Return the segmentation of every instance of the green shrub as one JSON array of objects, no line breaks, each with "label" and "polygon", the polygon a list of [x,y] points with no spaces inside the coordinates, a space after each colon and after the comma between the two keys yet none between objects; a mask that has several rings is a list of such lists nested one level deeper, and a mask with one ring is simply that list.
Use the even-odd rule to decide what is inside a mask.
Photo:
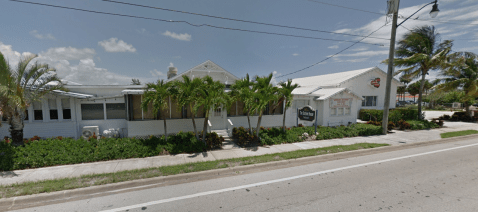
[{"label": "green shrub", "polygon": [[478,113],[474,113],[476,114],[472,117],[466,114],[466,112],[455,112],[450,118],[449,120],[454,121],[472,122],[474,122],[478,121]]},{"label": "green shrub", "polygon": [[[396,123],[400,120],[402,119],[407,120],[414,120],[418,118],[418,110],[412,109],[391,109],[389,113],[389,121]],[[359,116],[361,120],[366,121],[376,121],[381,122],[383,118],[383,110],[367,109],[361,109],[359,113]]]},{"label": "green shrub", "polygon": [[432,122],[430,122],[426,120],[407,120],[406,122],[410,124],[410,129],[414,130],[418,130],[429,129],[438,128],[439,126],[439,125]]},{"label": "green shrub", "polygon": [[162,137],[160,138],[152,136],[146,139],[126,138],[107,138],[86,140],[82,139],[77,140],[70,138],[54,138],[43,140],[34,140],[24,144],[25,145],[15,147],[5,142],[0,142],[0,170],[12,170],[70,164],[131,158],[141,158],[165,154],[192,153],[202,152],[211,149],[221,147],[224,139],[215,133],[207,133],[205,142],[209,145],[206,147],[202,141],[198,141],[192,132],[181,132],[177,134],[169,136],[167,141]]},{"label": "green shrub", "polygon": [[[269,145],[285,143],[291,143],[303,141],[306,138],[303,133],[307,133],[309,135],[314,135],[315,131],[315,127],[295,127],[291,128],[288,128],[284,133],[281,128],[269,128],[261,130],[259,134],[260,138],[260,145]],[[316,139],[319,140],[331,139],[349,137],[363,136],[376,135],[381,134],[381,126],[376,126],[364,124],[353,124],[349,126],[327,127],[318,127],[317,132]],[[236,142],[238,145],[243,146],[251,143],[251,137],[245,128],[240,127],[233,129],[233,137],[237,139]]]}]

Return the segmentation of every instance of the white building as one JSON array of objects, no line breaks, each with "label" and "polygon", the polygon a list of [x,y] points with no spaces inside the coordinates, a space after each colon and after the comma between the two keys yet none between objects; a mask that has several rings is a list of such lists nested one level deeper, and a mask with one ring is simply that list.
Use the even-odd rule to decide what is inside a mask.
[{"label": "white building", "polygon": [[[32,104],[27,111],[28,116],[25,121],[24,137],[29,138],[36,135],[44,138],[60,136],[77,138],[81,137],[84,128],[90,126],[97,127],[94,133],[101,134],[104,130],[117,129],[122,137],[134,137],[164,134],[163,120],[160,119],[160,114],[153,114],[151,110],[145,112],[141,110],[140,106],[144,85],[89,85],[67,84],[66,87],[70,92],[54,92],[45,97],[42,101]],[[370,84],[371,79],[385,79],[385,73],[377,68],[360,70],[313,77],[294,79],[294,82],[302,86],[294,91],[295,100],[291,109],[287,110],[286,126],[295,126],[297,113],[295,108],[309,105],[319,110],[318,125],[335,125],[355,123],[359,108],[372,108],[381,109],[383,104],[384,86],[374,87]],[[234,127],[244,126],[248,127],[247,118],[243,111],[243,106],[242,102],[235,102],[228,111],[221,107],[215,111],[211,111],[207,130],[230,130]],[[182,75],[186,75],[192,78],[201,77],[208,75],[226,85],[226,89],[239,78],[209,60],[178,75],[176,69],[172,67],[168,73],[168,81],[177,80],[182,80]],[[171,99],[169,109],[158,113],[165,113],[167,119],[168,133],[176,133],[180,131],[193,131],[191,112],[186,108],[179,108]],[[261,125],[265,127],[282,126],[283,108],[274,109],[268,107],[264,114]],[[202,130],[205,112],[200,110],[195,118],[197,129]],[[10,135],[8,123],[4,123],[0,129],[0,138]],[[254,128],[257,124],[258,116],[251,116],[251,124]],[[392,87],[392,97],[395,97],[396,88],[400,83],[395,81]],[[312,122],[299,122],[312,126]],[[394,107],[393,100],[390,107]]]},{"label": "white building", "polygon": [[[385,98],[385,84],[387,73],[376,67],[344,72],[293,79],[293,83],[297,84],[301,87],[294,90],[294,100],[291,109],[288,109],[286,115],[290,117],[297,117],[297,109],[302,107],[308,105],[317,110],[318,110],[318,125],[327,126],[346,125],[350,123],[355,123],[360,109],[383,109]],[[390,108],[395,108],[395,100],[397,87],[403,85],[397,80],[393,78],[391,88],[391,95]],[[291,118],[287,120],[287,125],[296,125],[296,119]],[[309,126],[313,125],[313,122],[307,121],[300,121],[298,122]]]}]

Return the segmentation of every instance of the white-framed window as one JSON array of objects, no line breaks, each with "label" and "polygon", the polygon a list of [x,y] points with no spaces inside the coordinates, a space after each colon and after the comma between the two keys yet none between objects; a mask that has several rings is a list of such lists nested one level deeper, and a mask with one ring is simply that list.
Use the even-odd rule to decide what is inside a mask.
[{"label": "white-framed window", "polygon": [[48,99],[48,103],[50,115],[50,120],[58,120],[58,111],[57,106],[56,99]]},{"label": "white-framed window", "polygon": [[367,107],[372,106],[377,106],[377,96],[363,96],[362,105],[363,106]]},{"label": "white-framed window", "polygon": [[43,102],[33,102],[34,118],[33,120],[43,120],[42,103]]},{"label": "white-framed window", "polygon": [[104,120],[104,108],[103,103],[95,104],[81,104],[81,108],[82,120]]},{"label": "white-framed window", "polygon": [[351,114],[351,110],[350,107],[340,107],[338,108],[330,108],[330,116],[349,116]]},{"label": "white-framed window", "polygon": [[62,110],[63,114],[63,119],[66,120],[70,120],[71,118],[71,114],[70,99],[61,99]]},{"label": "white-framed window", "polygon": [[125,103],[106,103],[106,113],[107,119],[125,119],[126,117],[126,110]]}]

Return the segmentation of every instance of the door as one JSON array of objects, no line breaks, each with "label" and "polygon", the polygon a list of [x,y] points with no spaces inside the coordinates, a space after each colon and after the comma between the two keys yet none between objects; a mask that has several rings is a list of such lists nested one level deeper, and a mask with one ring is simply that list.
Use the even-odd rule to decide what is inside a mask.
[{"label": "door", "polygon": [[226,116],[224,108],[222,106],[217,108],[216,109],[216,110],[211,111],[210,121],[212,126],[211,129],[214,130],[221,130],[226,129],[225,123],[226,119]]}]

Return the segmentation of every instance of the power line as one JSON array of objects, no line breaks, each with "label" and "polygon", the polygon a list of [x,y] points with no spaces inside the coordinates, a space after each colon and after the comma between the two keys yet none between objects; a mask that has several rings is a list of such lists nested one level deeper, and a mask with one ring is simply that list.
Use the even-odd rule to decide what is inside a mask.
[{"label": "power line", "polygon": [[[328,3],[315,0],[306,0],[308,1],[321,4],[337,7],[346,9],[358,11],[373,14],[382,15],[386,15],[388,14],[376,12],[360,9],[333,4]],[[448,24],[467,25],[478,25],[478,24],[466,23],[449,22],[437,20],[427,19],[420,19],[416,18],[418,19],[411,19],[409,20],[421,21],[425,21],[441,23]],[[401,17],[400,16],[397,18],[401,19],[405,19],[407,18]]]},{"label": "power line", "polygon": [[[330,31],[305,28],[290,26],[275,24],[261,22],[244,20],[231,18],[217,16],[198,13],[184,11],[165,8],[153,6],[144,5],[125,2],[110,0],[100,0],[106,2],[119,4],[131,6],[147,8],[179,13],[193,15],[206,17],[219,19],[232,21],[262,25],[277,27],[300,30],[317,32],[333,34],[344,35],[349,36],[364,37],[366,36],[353,34],[345,33],[334,32]],[[385,40],[389,40],[391,39],[385,38],[375,37],[371,37],[369,38],[373,38]]]},{"label": "power line", "polygon": [[[19,0],[10,0],[10,1],[28,4],[38,5],[72,10],[92,13],[108,15],[126,17],[140,19],[159,21],[163,22],[172,23],[184,23],[196,27],[202,27],[204,26],[213,28],[229,30],[236,31],[248,32],[261,34],[276,35],[290,37],[302,38],[320,40],[334,41],[343,42],[348,42],[355,43],[355,41],[347,40],[334,39],[314,37],[295,35],[279,33],[259,31],[234,28],[217,26],[208,24],[193,24],[189,22],[185,21],[179,21],[169,20],[139,16],[122,14],[116,13],[105,12],[76,8],[63,6],[48,4],[32,2]],[[379,44],[364,42],[360,42],[360,43],[379,46],[384,46],[383,44]]]},{"label": "power line", "polygon": [[[279,76],[276,78],[280,78],[297,73],[301,71],[305,70],[317,65],[330,59],[347,50],[359,43],[361,41],[367,38],[365,37],[342,50],[322,60],[318,62],[301,69],[298,70],[284,75]],[[376,30],[372,32],[367,36],[369,36],[373,34],[381,29],[387,25],[383,25]]]}]

